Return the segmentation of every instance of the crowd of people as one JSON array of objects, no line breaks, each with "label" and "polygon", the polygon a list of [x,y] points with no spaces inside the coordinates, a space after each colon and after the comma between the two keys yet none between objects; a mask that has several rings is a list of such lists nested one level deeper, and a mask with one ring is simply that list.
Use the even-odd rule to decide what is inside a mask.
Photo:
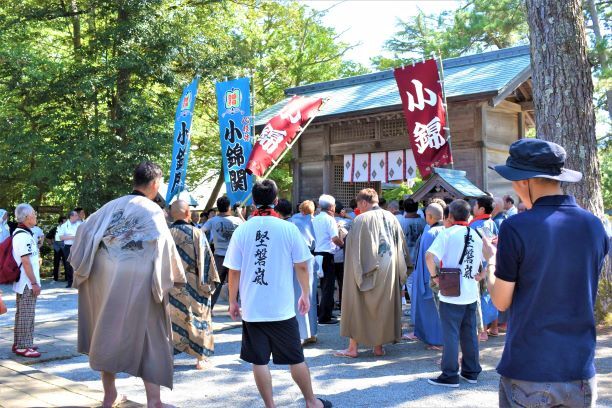
[{"label": "crowd of people", "polygon": [[[155,202],[163,173],[158,165],[144,161],[134,170],[133,193],[109,202],[84,221],[75,209],[64,222],[60,219],[52,235],[60,253],[54,260],[54,280],[61,260],[65,263],[67,284],[78,289],[78,351],[88,355],[91,368],[102,373],[105,407],[121,401],[115,386],[115,373],[125,372],[143,379],[149,406],[161,406],[160,386],[173,386],[173,354],[185,352],[195,357],[197,369],[203,369],[214,350],[212,314],[226,279],[231,318],[242,321],[241,359],[251,364],[255,382],[266,407],[274,407],[269,361],[289,367],[308,407],[331,407],[332,403],[315,395],[302,347],[317,342],[318,325],[340,325],[340,335],[348,339],[347,348],[333,353],[340,358],[359,358],[360,344],[379,357],[385,356],[385,346],[404,340],[420,340],[433,350],[441,350],[440,375],[427,381],[434,386],[459,387],[461,380],[475,385],[481,372],[478,342],[506,331],[506,344],[498,366],[500,407],[530,406],[534,395],[547,395],[537,406],[594,406],[597,392],[594,358],[596,332],[593,311],[599,275],[609,248],[609,237],[600,219],[580,208],[572,197],[563,193],[561,182],[579,182],[581,174],[564,167],[566,154],[561,146],[533,138],[513,143],[506,164],[492,168],[511,182],[519,204],[509,195],[503,197],[481,196],[472,200],[431,198],[422,208],[409,198],[388,203],[371,188],[363,189],[347,207],[328,194],[299,203],[294,214],[292,203],[280,198],[273,180],[257,181],[252,188],[253,210],[248,213],[233,207],[227,197],[217,199],[217,213],[194,214],[187,203],[177,199],[166,212]],[[33,338],[35,301],[41,290],[35,211],[29,204],[19,204],[14,212],[18,223],[12,235],[13,253],[22,273],[13,288],[17,295],[14,352],[27,357],[39,357]],[[413,332],[402,334],[402,304],[409,300]]]}]

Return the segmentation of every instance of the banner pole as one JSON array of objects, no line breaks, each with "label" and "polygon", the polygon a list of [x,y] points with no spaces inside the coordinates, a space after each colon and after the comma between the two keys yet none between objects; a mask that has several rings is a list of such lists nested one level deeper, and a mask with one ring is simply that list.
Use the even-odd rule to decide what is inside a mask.
[{"label": "banner pole", "polygon": [[[268,178],[271,173],[282,160],[289,150],[290,151],[301,135],[316,116],[316,115],[309,119],[309,120],[295,138],[292,143],[288,145],[284,151],[278,159],[272,161],[272,165],[260,179],[264,179]],[[242,201],[240,206],[244,206],[247,201],[252,197],[252,193],[248,193],[250,194]]]},{"label": "banner pole", "polygon": [[[452,156],[452,147],[450,127],[449,118],[449,111],[446,97],[445,84],[444,74],[443,63],[442,57],[439,51],[438,52],[437,59],[439,63],[439,69],[440,83],[442,91],[443,97],[443,102],[445,110],[446,125],[444,129],[447,133],[447,142],[449,145],[449,150]],[[452,161],[450,164],[452,170],[454,169],[454,165]],[[435,59],[436,57],[435,53],[432,50],[432,55]]]},{"label": "banner pole", "polygon": [[292,142],[287,147],[278,159],[272,161],[272,165],[261,178],[266,179],[277,166],[282,161],[285,156],[291,149],[309,125],[316,117],[316,116],[311,117],[305,125],[296,136]]}]

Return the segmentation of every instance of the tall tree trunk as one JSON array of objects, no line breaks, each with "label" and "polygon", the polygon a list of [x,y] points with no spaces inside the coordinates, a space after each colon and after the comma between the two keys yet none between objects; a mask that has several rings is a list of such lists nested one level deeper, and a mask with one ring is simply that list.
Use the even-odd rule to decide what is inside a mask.
[{"label": "tall tree trunk", "polygon": [[[566,190],[574,195],[581,206],[599,217],[603,217],[603,204],[595,129],[595,116],[593,100],[593,84],[590,64],[587,58],[587,42],[581,4],[581,0],[527,0],[528,23],[530,28],[531,60],[537,137],[557,143],[563,146],[568,153],[566,164],[568,168],[583,172],[583,180],[579,183],[573,183],[566,186]],[[600,312],[608,310],[610,303],[610,262],[607,262],[599,292]]]},{"label": "tall tree trunk", "polygon": [[73,14],[72,18],[73,36],[72,41],[73,39],[73,46],[76,60],[80,63],[81,57],[81,37],[80,18],[78,13],[79,9],[78,10],[77,0],[71,0],[71,10]]}]

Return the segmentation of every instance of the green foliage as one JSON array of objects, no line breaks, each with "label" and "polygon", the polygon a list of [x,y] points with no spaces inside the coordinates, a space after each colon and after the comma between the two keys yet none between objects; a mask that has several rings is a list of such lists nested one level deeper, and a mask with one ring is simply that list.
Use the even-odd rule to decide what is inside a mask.
[{"label": "green foliage", "polygon": [[439,53],[444,57],[454,57],[469,53],[481,52],[493,48],[501,49],[520,43],[528,43],[528,30],[524,4],[522,0],[501,0],[497,1],[481,0],[470,0],[464,2],[457,10],[438,14],[428,14],[420,10],[417,15],[406,20],[398,20],[398,31],[393,38],[386,42],[386,48],[396,56],[392,59],[380,57],[371,58],[373,65],[380,69],[386,69],[404,63],[409,63],[411,58],[429,57],[432,52]]},{"label": "green foliage", "polygon": [[[0,6],[0,130],[4,142],[0,145],[0,208],[26,201],[38,205],[61,205],[68,209],[78,204],[90,211],[129,191],[132,168],[146,158],[159,162],[166,172],[169,168],[174,111],[182,88],[197,74],[201,79],[192,131],[192,149],[187,183],[195,185],[212,169],[220,171],[219,135],[213,81],[242,76],[254,76],[256,112],[281,99],[285,88],[365,72],[361,65],[341,61],[350,46],[337,41],[335,31],[322,24],[322,14],[296,2],[159,0],[140,1],[120,0],[76,0],[58,2],[53,0],[25,0],[17,2],[3,2]],[[285,173],[278,175],[286,189],[291,180]]]},{"label": "green foliage", "polygon": [[612,143],[609,142],[608,144],[598,149],[598,157],[600,166],[601,178],[601,184],[604,206],[605,210],[612,210]]},{"label": "green foliage", "polygon": [[410,188],[406,183],[402,183],[397,187],[393,189],[383,191],[383,197],[389,202],[395,200],[400,201],[398,200],[403,200],[406,195],[411,195],[419,189],[425,182],[418,176],[415,180],[415,184]]}]

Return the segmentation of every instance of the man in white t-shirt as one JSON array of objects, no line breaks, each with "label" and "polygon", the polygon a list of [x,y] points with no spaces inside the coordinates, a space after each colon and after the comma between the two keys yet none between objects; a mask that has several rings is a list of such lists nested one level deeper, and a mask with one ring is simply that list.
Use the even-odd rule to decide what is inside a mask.
[{"label": "man in white t-shirt", "polygon": [[[252,364],[255,381],[266,407],[274,407],[271,378],[268,366],[271,354],[275,364],[290,365],[292,377],[302,391],[307,407],[330,407],[331,403],[314,397],[309,370],[305,362],[295,312],[295,302],[293,281],[294,269],[301,288],[301,295],[297,301],[299,313],[304,314],[310,309],[310,295],[308,262],[312,256],[297,227],[279,218],[273,208],[277,202],[278,190],[273,180],[265,180],[254,184],[252,191],[253,200],[257,208],[255,215],[233,232],[223,263],[229,270],[229,280],[230,316],[235,320],[242,316],[242,334],[241,359]],[[237,301],[238,289],[240,293],[242,312]]]},{"label": "man in white t-shirt", "polygon": [[31,229],[37,224],[37,214],[29,204],[24,203],[17,206],[15,210],[15,215],[18,225],[13,234],[12,248],[14,260],[20,268],[20,278],[13,285],[13,289],[16,294],[16,307],[13,351],[19,355],[32,358],[40,357],[37,347],[33,345],[33,337],[36,300],[41,291],[40,281],[39,248]]},{"label": "man in white t-shirt", "polygon": [[[432,280],[439,285],[439,277],[436,270],[436,265],[442,264],[442,268],[460,268],[460,295],[455,297],[445,296],[440,291],[439,298],[439,312],[442,326],[443,344],[443,353],[441,365],[442,373],[439,377],[427,380],[431,384],[455,388],[459,386],[459,378],[463,379],[469,383],[476,384],[478,376],[482,370],[479,361],[476,313],[479,294],[478,282],[484,278],[484,272],[479,273],[479,267],[482,261],[482,240],[477,233],[469,227],[467,221],[470,215],[470,204],[463,200],[454,200],[449,207],[449,219],[454,225],[438,235],[426,253],[426,264]],[[458,362],[459,342],[462,350],[461,371]]]},{"label": "man in white t-shirt", "polygon": [[344,242],[339,236],[339,232],[337,223],[334,217],[335,211],[335,198],[329,195],[323,194],[319,198],[320,213],[313,219],[312,223],[315,236],[315,256],[322,256],[322,264],[323,276],[320,281],[321,289],[321,298],[318,313],[318,320],[319,324],[337,324],[338,320],[333,317],[335,284],[334,254],[344,246]]},{"label": "man in white t-shirt", "polygon": [[[81,220],[78,211],[72,210],[69,214],[69,219],[58,228],[57,234],[64,243],[64,253],[65,259],[68,259],[78,227],[84,222]],[[71,288],[73,281],[73,267],[67,262],[65,271],[67,283],[66,288]]]}]

